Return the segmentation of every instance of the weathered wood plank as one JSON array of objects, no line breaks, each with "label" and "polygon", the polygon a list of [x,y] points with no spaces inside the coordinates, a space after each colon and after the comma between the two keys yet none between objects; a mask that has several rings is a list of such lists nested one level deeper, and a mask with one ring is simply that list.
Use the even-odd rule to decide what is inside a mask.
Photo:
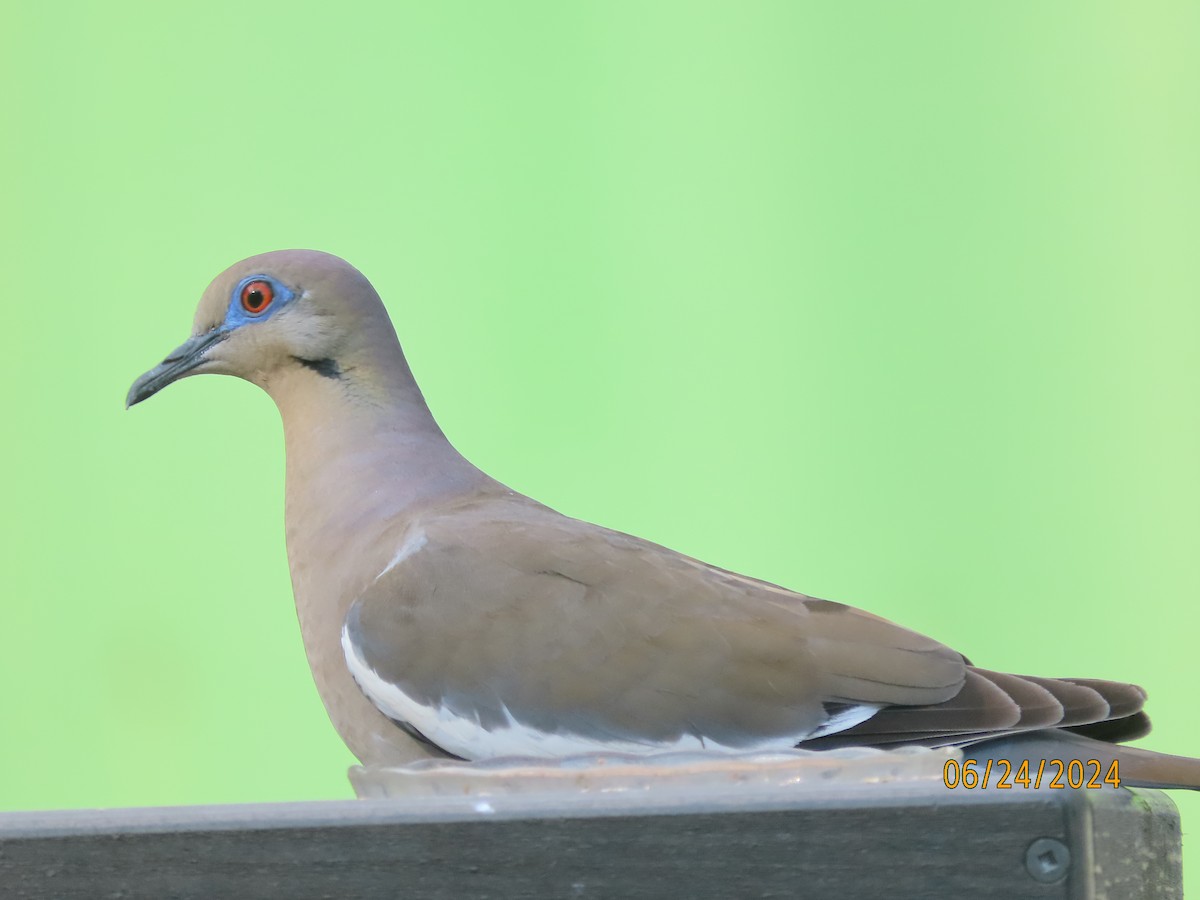
[{"label": "weathered wood plank", "polygon": [[[433,798],[237,806],[0,814],[0,896],[18,898],[315,898],[427,897],[431,898],[678,897],[997,898],[1174,898],[1181,895],[1178,817],[1169,799],[1154,791],[953,791],[927,784],[860,790],[807,802],[802,792],[748,809],[703,800],[665,810],[637,797],[607,798],[598,803],[525,806],[514,798],[496,807]],[[1027,849],[1041,837],[1070,848],[1072,862],[1062,879],[1047,884],[1035,879],[1026,863]]]}]

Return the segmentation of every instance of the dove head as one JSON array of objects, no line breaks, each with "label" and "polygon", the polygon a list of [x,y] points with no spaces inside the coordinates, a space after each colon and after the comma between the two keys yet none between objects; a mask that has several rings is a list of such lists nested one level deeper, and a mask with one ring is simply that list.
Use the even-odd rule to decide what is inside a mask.
[{"label": "dove head", "polygon": [[372,286],[362,274],[339,257],[317,251],[289,250],[256,255],[235,264],[216,277],[205,291],[197,308],[191,337],[161,363],[137,379],[127,395],[127,407],[143,401],[178,379],[195,374],[212,373],[235,375],[262,387],[278,399],[277,392],[312,378],[344,383],[350,370],[356,371],[355,381],[369,383],[380,363],[395,359],[405,380],[411,380],[386,310]]}]

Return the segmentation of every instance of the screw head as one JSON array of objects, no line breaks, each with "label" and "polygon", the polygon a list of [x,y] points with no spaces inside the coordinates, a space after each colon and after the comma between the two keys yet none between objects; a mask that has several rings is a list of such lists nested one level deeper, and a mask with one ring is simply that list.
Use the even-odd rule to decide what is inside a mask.
[{"label": "screw head", "polygon": [[1025,856],[1025,865],[1031,876],[1038,882],[1049,883],[1058,881],[1065,877],[1070,867],[1070,851],[1064,843],[1054,838],[1038,838],[1028,846]]}]

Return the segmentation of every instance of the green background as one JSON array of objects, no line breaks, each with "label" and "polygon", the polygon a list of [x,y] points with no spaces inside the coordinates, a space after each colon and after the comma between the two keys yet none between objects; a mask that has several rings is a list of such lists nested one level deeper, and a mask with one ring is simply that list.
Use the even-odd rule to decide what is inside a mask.
[{"label": "green background", "polygon": [[[1193,3],[1012,2],[704,3],[698,2],[273,4],[211,1],[200,4],[7,4],[0,13],[0,270],[3,274],[0,380],[5,417],[2,492],[0,807],[7,809],[288,800],[347,796],[349,756],[328,724],[308,675],[292,607],[282,532],[283,451],[278,417],[266,396],[236,379],[192,378],[127,414],[121,404],[130,381],[185,338],[201,289],[223,267],[253,252],[311,246],[346,256],[380,288],[433,410],[458,448],[492,475],[560,509],[810,593],[857,604],[941,638],[992,669],[1135,680],[1150,689],[1155,748],[1200,755],[1194,686],[1200,673],[1194,606],[1200,597],[1197,247],[1200,219],[1200,7]],[[1190,835],[1200,803],[1176,793]]]}]

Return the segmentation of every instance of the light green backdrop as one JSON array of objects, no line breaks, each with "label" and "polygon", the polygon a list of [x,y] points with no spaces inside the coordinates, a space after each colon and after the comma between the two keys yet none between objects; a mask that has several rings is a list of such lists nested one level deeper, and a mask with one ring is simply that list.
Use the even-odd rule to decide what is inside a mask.
[{"label": "light green backdrop", "polygon": [[[1200,597],[1197,243],[1200,219],[1200,8],[1195,3],[875,2],[334,3],[306,12],[287,2],[8,4],[0,13],[0,379],[5,417],[2,492],[0,807],[5,809],[280,800],[347,796],[348,755],[327,723],[306,670],[291,602],[282,535],[282,445],[277,415],[265,395],[234,379],[191,379],[127,414],[121,408],[128,383],[186,336],[194,304],[211,276],[241,256],[282,247],[317,247],[348,257],[380,288],[433,409],[460,450],[497,477],[557,508],[810,593],[858,604],[944,639],[994,669],[1136,680],[1150,689],[1154,748],[1200,754],[1194,685],[1200,675],[1195,605]],[[1200,804],[1177,795],[1191,833]]]}]

